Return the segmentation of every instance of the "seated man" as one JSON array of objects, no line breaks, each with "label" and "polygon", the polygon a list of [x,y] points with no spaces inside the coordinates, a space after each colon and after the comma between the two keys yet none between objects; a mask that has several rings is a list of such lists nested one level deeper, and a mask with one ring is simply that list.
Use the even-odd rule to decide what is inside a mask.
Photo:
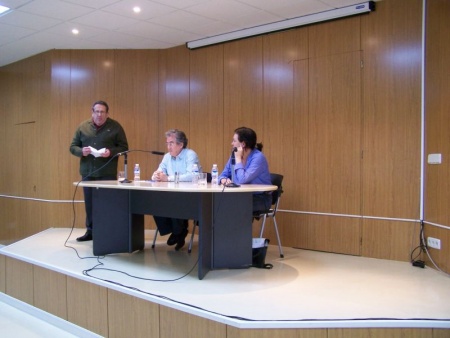
[{"label": "seated man", "polygon": [[[185,181],[191,181],[193,173],[192,169],[194,164],[200,165],[196,152],[187,148],[188,140],[184,132],[173,128],[165,133],[168,152],[163,158],[158,168],[152,175],[152,180],[156,181],[171,182],[175,181],[175,173],[178,173],[178,178],[180,182]],[[175,250],[180,250],[185,244],[185,239],[188,233],[188,220],[154,216],[155,222],[161,235],[171,234],[167,242],[168,245],[176,245]]]}]

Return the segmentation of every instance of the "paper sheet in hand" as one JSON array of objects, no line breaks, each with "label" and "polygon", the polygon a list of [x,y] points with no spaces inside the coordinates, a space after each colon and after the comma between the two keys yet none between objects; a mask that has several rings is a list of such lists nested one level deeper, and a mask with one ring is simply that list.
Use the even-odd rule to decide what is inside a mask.
[{"label": "paper sheet in hand", "polygon": [[98,150],[90,146],[89,147],[91,151],[91,155],[93,155],[95,157],[99,157],[103,154],[105,153],[106,149],[107,148],[103,148]]}]

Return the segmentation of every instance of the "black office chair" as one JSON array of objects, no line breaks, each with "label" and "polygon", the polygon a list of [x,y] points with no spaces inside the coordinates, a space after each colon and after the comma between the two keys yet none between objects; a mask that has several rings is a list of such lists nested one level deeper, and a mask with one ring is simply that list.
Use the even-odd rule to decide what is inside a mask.
[{"label": "black office chair", "polygon": [[283,191],[282,187],[283,175],[272,173],[270,173],[272,185],[277,185],[278,189],[272,192],[272,203],[271,208],[263,212],[259,213],[253,216],[258,219],[262,217],[263,219],[260,234],[260,238],[262,238],[267,217],[271,217],[273,220],[277,238],[280,255],[281,258],[285,258],[283,253],[277,224],[276,219],[276,215],[281,195]]},{"label": "black office chair", "polygon": [[[199,224],[197,220],[193,220],[193,225],[191,237],[189,243],[188,249],[188,253],[191,253],[192,249],[195,231],[196,228]],[[156,229],[152,245],[152,250],[155,246],[155,245],[158,233],[159,233],[158,229]],[[207,175],[207,183],[211,183],[212,178],[211,173],[208,172]]]}]

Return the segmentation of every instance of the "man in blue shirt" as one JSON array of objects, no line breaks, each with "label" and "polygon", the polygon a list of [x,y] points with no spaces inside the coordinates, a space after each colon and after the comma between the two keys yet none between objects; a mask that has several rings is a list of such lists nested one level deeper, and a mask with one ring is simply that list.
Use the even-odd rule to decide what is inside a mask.
[{"label": "man in blue shirt", "polygon": [[[184,132],[173,128],[165,133],[168,152],[163,158],[157,170],[152,174],[152,181],[171,182],[175,181],[175,173],[177,173],[180,182],[186,181],[189,182],[192,180],[193,170],[193,165],[196,164],[200,167],[198,157],[195,151],[187,148],[188,140]],[[155,222],[161,235],[171,234],[167,242],[168,245],[176,245],[175,250],[180,250],[185,244],[185,239],[188,233],[188,220],[154,216]]]}]

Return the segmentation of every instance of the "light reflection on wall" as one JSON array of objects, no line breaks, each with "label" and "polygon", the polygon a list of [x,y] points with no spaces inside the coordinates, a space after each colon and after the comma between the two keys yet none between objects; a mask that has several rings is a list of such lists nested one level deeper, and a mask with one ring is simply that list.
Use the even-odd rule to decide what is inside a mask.
[{"label": "light reflection on wall", "polygon": [[268,66],[264,67],[264,78],[267,80],[279,81],[282,80],[287,80],[291,81],[291,80],[293,76],[293,70],[291,62],[290,64],[286,65],[287,66],[280,65]]},{"label": "light reflection on wall", "polygon": [[[251,79],[261,80],[262,76],[262,66],[256,63],[250,63],[240,62],[240,60],[235,58],[232,59],[229,59],[226,64],[227,68],[226,68],[225,72],[239,72],[243,73],[244,72],[252,75],[254,77]],[[248,68],[250,68],[252,72],[247,72]]]},{"label": "light reflection on wall", "polygon": [[[54,65],[52,68],[52,75],[51,73],[52,78],[57,78],[61,79],[66,78],[70,76],[70,79],[75,81],[80,80],[86,80],[89,76],[89,72],[87,69],[72,67],[69,65]],[[113,67],[113,62],[107,60],[102,62],[102,66],[106,69]]]},{"label": "light reflection on wall", "polygon": [[[383,55],[383,59],[386,65],[393,66],[398,70],[410,68],[411,65],[417,66],[421,64],[421,58],[422,58],[420,45],[406,45],[402,46],[397,44],[394,49],[388,49]],[[377,39],[373,38],[368,38],[366,44],[367,44],[365,52],[369,53],[375,53],[379,52],[382,45],[382,42]]]},{"label": "light reflection on wall", "polygon": [[201,92],[204,88],[204,86],[200,83],[202,82],[192,79],[191,78],[190,85],[190,89],[191,93],[197,92]]},{"label": "light reflection on wall", "polygon": [[412,66],[419,66],[421,63],[421,50],[420,46],[416,47],[410,47],[412,46],[402,48],[397,46],[394,51],[386,53],[384,56],[385,61],[389,64],[396,67],[396,70],[408,69]]},{"label": "light reflection on wall", "polygon": [[168,80],[166,83],[166,91],[172,93],[185,93],[189,91],[189,83],[188,81],[178,80]]},{"label": "light reflection on wall", "polygon": [[70,77],[71,80],[82,80],[88,78],[89,71],[79,68],[73,68],[69,66],[53,66],[52,69],[52,75],[51,73],[52,78],[55,78],[62,79]]}]

